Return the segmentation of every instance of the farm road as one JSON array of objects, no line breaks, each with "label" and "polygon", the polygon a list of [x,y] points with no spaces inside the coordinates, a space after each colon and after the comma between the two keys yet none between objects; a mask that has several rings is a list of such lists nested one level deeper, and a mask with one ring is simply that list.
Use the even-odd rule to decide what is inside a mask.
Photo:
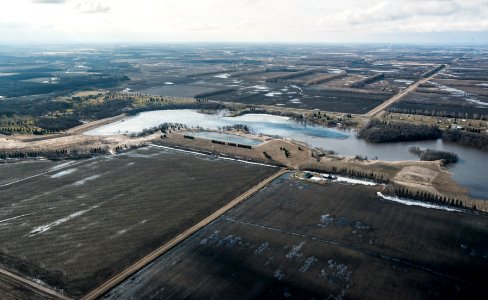
[{"label": "farm road", "polygon": [[419,86],[434,78],[441,70],[445,69],[444,67],[429,77],[421,79],[404,90],[400,92],[381,104],[365,114],[364,116],[369,117],[374,117],[391,105],[395,102],[399,100],[411,92],[415,91],[417,88]]},{"label": "farm road", "polygon": [[22,277],[10,272],[3,269],[0,269],[0,274],[4,275],[5,276],[14,281],[20,282],[21,284],[26,285],[33,289],[38,291],[42,294],[45,294],[56,299],[68,300],[71,299],[49,288],[35,282],[26,279]]},{"label": "farm road", "polygon": [[140,270],[160,256],[168,251],[198,231],[206,226],[231,209],[237,205],[250,197],[269,184],[276,179],[288,172],[286,169],[282,169],[239,196],[197,224],[180,234],[170,241],[163,245],[120,273],[110,279],[83,297],[82,300],[93,300],[98,298],[122,282],[136,272]]}]

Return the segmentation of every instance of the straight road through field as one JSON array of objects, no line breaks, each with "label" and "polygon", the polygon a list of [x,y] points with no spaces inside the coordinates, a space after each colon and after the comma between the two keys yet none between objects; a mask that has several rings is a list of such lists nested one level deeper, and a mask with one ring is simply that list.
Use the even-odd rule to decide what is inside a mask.
[{"label": "straight road through field", "polygon": [[163,254],[171,249],[198,231],[212,222],[237,205],[250,197],[279,177],[288,172],[286,169],[282,169],[239,196],[197,224],[183,232],[167,243],[163,245],[120,273],[110,279],[83,297],[82,300],[91,300],[96,299],[104,294],[147,265]]},{"label": "straight road through field", "polygon": [[432,79],[442,70],[445,68],[441,69],[430,76],[426,78],[422,79],[418,81],[399,93],[395,95],[389,99],[365,114],[364,116],[369,117],[373,117],[377,115],[395,102],[399,100],[411,92],[416,90],[419,85],[423,84]]},{"label": "straight road through field", "polygon": [[0,273],[15,281],[19,282],[23,285],[26,285],[35,290],[40,292],[42,294],[47,294],[45,295],[51,296],[55,299],[69,300],[72,298],[69,298],[49,288],[35,282],[26,279],[22,277],[10,272],[3,269],[0,269]]}]

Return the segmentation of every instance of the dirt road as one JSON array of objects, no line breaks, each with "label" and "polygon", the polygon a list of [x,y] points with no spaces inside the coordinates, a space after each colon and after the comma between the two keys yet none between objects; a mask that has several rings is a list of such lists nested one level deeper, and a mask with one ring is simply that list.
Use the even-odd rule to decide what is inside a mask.
[{"label": "dirt road", "polygon": [[19,282],[23,285],[26,285],[44,295],[45,295],[49,296],[54,298],[52,299],[60,299],[67,300],[71,299],[49,288],[35,282],[29,280],[10,272],[3,269],[0,269],[0,273],[5,276],[14,281]]},{"label": "dirt road", "polygon": [[424,78],[418,81],[399,93],[395,95],[389,99],[365,114],[364,116],[369,117],[374,117],[391,105],[395,102],[399,100],[411,92],[416,90],[419,85],[423,84],[432,79],[442,70],[446,68],[442,69],[430,76],[426,78]]},{"label": "dirt road", "polygon": [[166,252],[170,250],[178,244],[186,239],[199,230],[206,226],[231,209],[243,201],[247,199],[276,179],[287,172],[286,168],[281,170],[271,176],[236,198],[197,224],[183,232],[167,243],[157,249],[117,275],[113,277],[83,297],[82,300],[89,300],[96,299],[104,294],[114,287],[119,284]]}]

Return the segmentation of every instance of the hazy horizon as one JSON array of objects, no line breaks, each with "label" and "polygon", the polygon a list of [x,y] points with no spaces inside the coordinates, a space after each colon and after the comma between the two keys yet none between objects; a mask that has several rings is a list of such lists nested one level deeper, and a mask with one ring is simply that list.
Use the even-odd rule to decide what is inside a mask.
[{"label": "hazy horizon", "polygon": [[51,44],[128,43],[132,44],[205,43],[257,43],[370,44],[488,44],[488,0],[482,0],[393,0],[389,1],[373,0],[369,1],[349,0],[331,3],[314,0],[305,1],[245,0],[228,1],[218,0],[201,1],[191,0],[172,1],[144,0],[138,2],[125,0],[19,0],[15,1],[3,1],[0,8],[3,13],[0,17],[0,44]]}]

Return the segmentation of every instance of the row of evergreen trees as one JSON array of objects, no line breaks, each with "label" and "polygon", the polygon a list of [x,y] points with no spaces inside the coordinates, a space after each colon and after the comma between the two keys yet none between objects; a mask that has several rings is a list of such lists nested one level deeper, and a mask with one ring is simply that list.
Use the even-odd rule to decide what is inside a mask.
[{"label": "row of evergreen trees", "polygon": [[371,180],[380,183],[388,183],[389,179],[384,175],[380,173],[373,172],[369,172],[358,170],[354,168],[349,168],[345,167],[341,168],[334,166],[319,164],[312,164],[314,163],[305,165],[304,169],[314,172],[323,173],[328,173],[337,175],[341,175],[346,177]]},{"label": "row of evergreen trees", "polygon": [[419,191],[413,192],[407,188],[403,187],[396,187],[393,191],[395,195],[399,197],[412,199],[414,200],[427,202],[441,205],[445,205],[459,207],[471,208],[476,210],[476,205],[469,207],[465,206],[465,203],[461,200],[444,196],[440,196],[436,194],[431,194],[433,193]]},{"label": "row of evergreen trees", "polygon": [[58,150],[38,151],[6,151],[0,152],[0,160],[11,159],[20,159],[39,158],[43,157],[51,160],[64,159],[69,159],[86,158],[98,155],[106,154],[107,150],[103,148],[99,147],[98,148],[80,149],[62,149]]}]

